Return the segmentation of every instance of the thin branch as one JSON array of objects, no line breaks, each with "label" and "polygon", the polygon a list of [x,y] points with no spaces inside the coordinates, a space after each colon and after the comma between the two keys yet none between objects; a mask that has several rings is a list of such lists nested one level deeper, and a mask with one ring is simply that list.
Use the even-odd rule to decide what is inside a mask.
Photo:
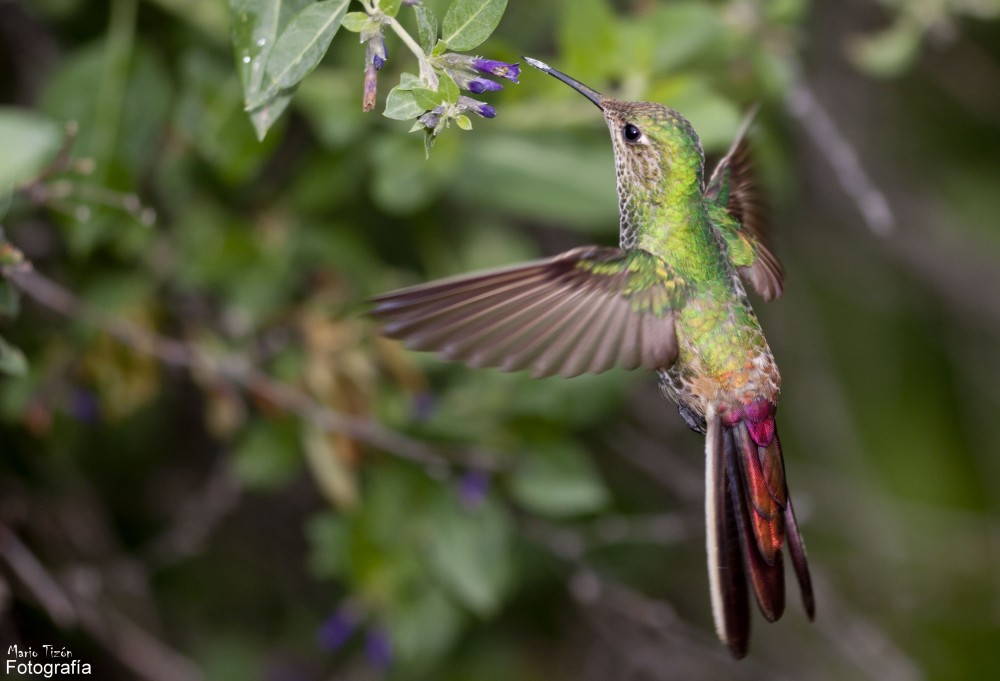
[{"label": "thin branch", "polygon": [[[587,553],[606,544],[609,537],[615,543],[630,541],[628,527],[636,540],[675,544],[683,538],[683,520],[673,515],[651,515],[632,518],[625,516],[600,519],[584,530],[551,525],[536,519],[525,520],[523,536],[571,567],[566,586],[574,600],[590,614],[595,630],[612,644],[621,648],[622,658],[634,669],[643,667],[655,672],[667,667],[678,668],[681,658],[695,654],[702,672],[707,661],[726,669],[736,669],[720,644],[705,630],[688,622],[666,601],[650,597],[593,567],[586,559]],[[892,642],[888,635],[875,624],[853,610],[837,596],[820,570],[813,569],[813,575],[824,603],[823,614],[815,623],[821,634],[842,659],[855,666],[865,678],[898,681],[922,681],[923,675],[911,659]],[[785,678],[772,668],[748,669],[749,659],[739,663],[748,678]],[[641,528],[645,525],[675,527],[676,535],[649,537]],[[612,612],[626,623],[626,629],[607,621]],[[664,661],[664,654],[671,658],[668,665]],[[643,656],[653,658],[643,664]],[[671,657],[667,648],[674,649]]]},{"label": "thin branch", "polygon": [[153,681],[201,681],[203,675],[197,665],[190,659],[169,647],[162,641],[106,604],[99,604],[81,601],[79,610],[83,628],[98,641],[125,666],[141,677]]},{"label": "thin branch", "polygon": [[525,519],[523,526],[526,535],[532,540],[544,546],[551,552],[564,560],[576,563],[589,552],[606,547],[634,544],[645,545],[674,546],[691,537],[690,523],[678,513],[652,513],[648,514],[622,514],[600,517],[588,524],[572,527],[553,525],[537,519]]},{"label": "thin branch", "polygon": [[198,552],[216,528],[237,506],[241,498],[241,488],[239,482],[233,475],[228,465],[223,464],[217,467],[201,490],[196,495],[184,502],[176,514],[174,521],[167,530],[148,543],[142,552],[151,567],[161,569],[175,564]]},{"label": "thin branch", "polygon": [[396,18],[384,15],[380,9],[376,7],[377,3],[373,3],[369,0],[360,0],[364,10],[370,16],[380,16],[382,23],[389,26],[409,50],[418,59],[420,78],[426,82],[431,89],[437,89],[439,81],[434,69],[420,45],[400,23]]},{"label": "thin branch", "polygon": [[584,534],[572,529],[533,522],[525,526],[525,535],[532,541],[572,567],[567,582],[568,592],[588,617],[593,629],[611,645],[618,649],[621,662],[616,671],[616,678],[629,678],[645,671],[639,678],[688,678],[681,670],[685,660],[695,657],[700,679],[708,663],[713,668],[744,672],[738,678],[759,678],[784,679],[770,669],[748,669],[748,661],[743,661],[738,668],[711,634],[687,621],[666,601],[650,597],[596,569],[585,560],[586,552],[598,546],[589,542]]},{"label": "thin branch", "polygon": [[385,21],[413,54],[417,57],[420,69],[420,76],[432,89],[436,89],[438,85],[438,78],[422,49],[400,23],[394,18],[387,17]]},{"label": "thin branch", "polygon": [[44,566],[7,526],[0,526],[0,558],[29,592],[54,623],[63,628],[67,628],[76,624],[78,620],[76,611],[72,602]]},{"label": "thin branch", "polygon": [[813,577],[824,604],[824,617],[818,619],[816,624],[827,639],[840,653],[844,659],[848,660],[869,677],[881,681],[921,681],[926,677],[916,664],[888,638],[884,630],[852,609],[840,599],[837,593],[830,585],[822,573],[814,570]]},{"label": "thin branch", "polygon": [[[239,355],[213,355],[192,344],[162,336],[123,319],[99,311],[78,298],[68,290],[33,270],[29,263],[0,267],[0,273],[26,295],[45,307],[67,317],[93,325],[134,350],[157,359],[164,364],[178,368],[198,371],[235,384],[286,412],[296,415],[322,431],[342,434],[373,447],[420,465],[431,477],[444,478],[450,474],[453,462],[428,445],[380,425],[376,422],[339,412],[319,403],[303,390],[274,379]],[[464,464],[494,470],[501,466],[497,458],[482,450],[477,450]]]},{"label": "thin branch", "polygon": [[872,232],[879,236],[886,236],[895,229],[895,219],[887,199],[867,175],[854,149],[844,136],[803,78],[798,77],[794,81],[786,97],[786,106],[830,163],[843,189],[854,201]]},{"label": "thin branch", "polygon": [[0,559],[17,578],[20,583],[43,608],[57,626],[67,630],[77,625],[102,644],[120,663],[147,681],[199,681],[203,678],[200,670],[193,662],[105,603],[99,603],[81,589],[73,589],[60,583],[9,528],[1,527],[0,534]]}]

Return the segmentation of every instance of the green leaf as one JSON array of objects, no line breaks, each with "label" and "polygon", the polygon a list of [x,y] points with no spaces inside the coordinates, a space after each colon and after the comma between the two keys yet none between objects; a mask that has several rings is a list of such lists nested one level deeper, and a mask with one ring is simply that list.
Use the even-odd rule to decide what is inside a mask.
[{"label": "green leaf", "polygon": [[[267,61],[278,37],[295,14],[309,4],[309,0],[230,0],[232,15],[232,29],[231,36],[238,70],[243,88],[244,105],[259,98],[263,84]],[[292,92],[276,94],[257,105],[246,110],[259,140],[262,139],[291,101]]]},{"label": "green leaf", "polygon": [[404,72],[400,77],[399,90],[410,90],[423,85],[424,81],[416,75]]},{"label": "green leaf", "polygon": [[53,157],[59,148],[62,132],[57,123],[37,112],[9,107],[0,107],[0,147],[3,151],[0,155],[0,192],[35,178]]},{"label": "green leaf", "polygon": [[262,141],[267,133],[291,102],[294,93],[294,89],[279,93],[268,100],[263,104],[246,112],[250,119],[255,131],[258,141]]},{"label": "green leaf", "polygon": [[438,25],[436,17],[431,9],[422,5],[415,5],[414,9],[416,17],[420,44],[425,54],[431,53],[438,38]]},{"label": "green leaf", "polygon": [[[110,51],[106,41],[98,41],[72,53],[47,81],[38,107],[57,120],[78,122],[80,133],[72,148],[72,158],[92,160],[93,172],[86,180],[78,178],[69,203],[74,212],[62,222],[73,225],[64,234],[68,250],[75,255],[86,254],[101,246],[113,244],[122,257],[145,250],[156,237],[154,230],[142,229],[117,208],[107,205],[82,187],[88,185],[127,194],[132,193],[152,174],[155,164],[162,160],[162,143],[168,117],[174,103],[172,78],[163,61],[163,54],[138,44],[131,49],[116,47]],[[110,63],[107,58],[110,53],[116,56]]]},{"label": "green leaf", "polygon": [[345,517],[326,510],[313,516],[305,524],[305,531],[310,547],[308,558],[309,568],[313,575],[320,578],[344,577],[349,568],[350,528]]},{"label": "green leaf", "polygon": [[466,509],[459,504],[452,494],[440,497],[431,512],[431,532],[427,554],[429,563],[442,586],[467,607],[481,616],[492,614],[499,606],[510,577],[511,557],[511,523],[508,513],[498,502],[488,498],[478,509]]},{"label": "green leaf", "polygon": [[387,17],[395,17],[398,13],[401,6],[401,0],[381,0],[377,3],[379,8]]},{"label": "green leaf", "polygon": [[499,24],[507,5],[507,0],[455,0],[445,14],[442,24],[442,39],[450,49],[458,51],[472,50],[486,40]]},{"label": "green leaf", "polygon": [[439,56],[445,53],[448,48],[448,44],[442,39],[438,39],[431,53],[431,56]]},{"label": "green leaf", "polygon": [[232,19],[231,37],[237,67],[243,87],[245,103],[257,99],[261,91],[268,58],[277,40],[295,14],[310,4],[310,0],[230,0]]},{"label": "green leaf", "polygon": [[429,159],[430,153],[434,145],[436,138],[434,131],[425,128],[424,133],[424,141],[425,159]]},{"label": "green leaf", "polygon": [[345,15],[341,26],[346,30],[351,32],[358,33],[370,26],[372,22],[370,17],[364,12],[350,12]]},{"label": "green leaf", "polygon": [[72,148],[74,158],[91,157],[96,166],[92,182],[108,181],[110,189],[133,190],[132,179],[161,158],[156,144],[161,138],[173,101],[171,77],[158,53],[140,46],[131,51],[120,71],[116,69],[114,87],[127,106],[111,107],[97,100],[94,93],[103,92],[107,78],[105,60],[106,42],[97,42],[73,53],[48,80],[39,105],[40,109],[57,120],[78,122],[80,133]]},{"label": "green leaf", "polygon": [[193,142],[200,156],[208,162],[223,180],[232,185],[240,184],[255,174],[274,148],[274,143],[260,144],[251,126],[247,124],[239,85],[228,62],[212,52],[192,49],[181,56],[181,93],[175,109],[174,125]]},{"label": "green leaf", "polygon": [[392,617],[387,622],[393,645],[393,656],[398,668],[412,671],[435,660],[448,650],[462,630],[462,626],[467,617],[442,588],[427,585],[406,595],[393,605]]},{"label": "green leaf", "polygon": [[901,75],[913,64],[919,54],[922,36],[921,28],[916,22],[900,19],[892,26],[884,31],[856,38],[848,43],[848,54],[855,66],[869,75],[885,78],[889,78]]},{"label": "green leaf", "polygon": [[24,353],[18,348],[10,344],[2,337],[0,337],[0,373],[12,376],[24,376],[28,370],[28,364]]},{"label": "green leaf", "polygon": [[233,451],[233,466],[235,474],[248,488],[265,491],[279,488],[287,484],[301,469],[302,462],[295,436],[295,430],[291,427],[257,421],[250,424]]},{"label": "green leaf", "polygon": [[439,90],[445,101],[452,104],[457,103],[461,93],[457,84],[450,74],[443,71],[439,73]]},{"label": "green leaf", "polygon": [[303,426],[302,439],[307,461],[314,480],[323,495],[330,503],[339,508],[349,508],[355,506],[358,500],[357,482],[354,474],[335,447],[330,435],[312,426]]},{"label": "green leaf", "polygon": [[349,0],[323,0],[307,6],[292,18],[287,27],[278,38],[268,58],[264,80],[260,92],[247,103],[248,110],[257,109],[281,92],[294,86],[320,63],[343,20]]},{"label": "green leaf", "polygon": [[556,443],[542,450],[529,454],[515,470],[511,479],[511,491],[515,499],[528,510],[541,515],[559,518],[594,512],[601,509],[608,502],[608,495],[605,485],[585,453],[568,444]]},{"label": "green leaf", "polygon": [[382,115],[395,120],[407,120],[415,118],[421,115],[427,109],[418,103],[413,93],[400,85],[393,88],[389,93],[386,99],[385,109]]},{"label": "green leaf", "polygon": [[414,97],[417,104],[425,110],[433,109],[443,102],[442,94],[437,91],[424,87],[416,87],[411,92]]}]

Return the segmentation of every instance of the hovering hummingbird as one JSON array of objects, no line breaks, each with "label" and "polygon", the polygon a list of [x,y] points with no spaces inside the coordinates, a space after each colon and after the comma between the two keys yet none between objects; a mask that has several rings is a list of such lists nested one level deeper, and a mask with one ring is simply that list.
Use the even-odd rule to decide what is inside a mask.
[{"label": "hovering hummingbird", "polygon": [[767,302],[783,293],[784,271],[764,240],[762,217],[756,203],[745,134],[752,116],[748,117],[731,148],[705,184],[702,142],[691,125],[679,112],[658,103],[621,101],[601,94],[537,60],[526,58],[527,63],[569,85],[596,105],[604,114],[614,145],[620,218],[620,248],[583,246],[549,258],[394,291],[374,298],[372,315],[384,323],[383,333],[419,350],[432,350],[475,367],[498,367],[507,371],[529,369],[535,377],[602,372],[616,366],[657,370],[662,391],[675,402],[687,426],[706,435],[706,509],[708,567],[713,615],[718,635],[736,658],[746,655],[750,628],[749,595],[751,587],[764,618],[775,622],[786,606],[782,549],[787,546],[809,619],[814,617],[814,600],[805,551],[786,484],[782,452],[774,422],[781,377],[744,288],[748,284]]}]

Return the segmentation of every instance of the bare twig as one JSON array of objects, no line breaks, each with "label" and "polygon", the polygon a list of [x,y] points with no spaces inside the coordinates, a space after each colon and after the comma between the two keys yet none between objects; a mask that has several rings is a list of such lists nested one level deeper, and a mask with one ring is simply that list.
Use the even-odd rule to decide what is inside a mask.
[{"label": "bare twig", "polygon": [[240,484],[227,465],[219,465],[211,475],[200,492],[181,506],[174,521],[168,529],[149,543],[143,552],[151,567],[161,569],[177,563],[197,552],[221,521],[237,507],[241,497]]},{"label": "bare twig", "polygon": [[795,80],[786,97],[786,106],[830,163],[843,189],[854,201],[872,232],[880,236],[886,236],[895,229],[895,220],[887,199],[869,178],[862,165],[855,150],[837,127],[830,115],[818,100],[806,81],[800,77]]},{"label": "bare twig", "polygon": [[[453,463],[430,446],[368,420],[339,412],[319,403],[302,390],[271,378],[244,357],[236,355],[213,355],[192,344],[162,336],[123,319],[106,314],[90,306],[66,289],[33,270],[28,262],[4,267],[0,273],[26,295],[42,305],[64,316],[92,324],[135,351],[154,357],[166,365],[184,369],[194,369],[233,383],[284,411],[294,414],[324,432],[337,432],[399,457],[421,465],[432,477],[448,477]],[[499,466],[498,460],[485,451],[478,450],[464,464],[493,470]]]},{"label": "bare twig", "polygon": [[169,647],[162,641],[105,603],[80,602],[79,610],[82,627],[125,666],[141,677],[150,681],[199,681],[204,677],[196,664],[185,656]]},{"label": "bare twig", "polygon": [[537,519],[525,519],[523,527],[527,536],[564,560],[575,562],[583,558],[586,553],[603,547],[634,544],[673,546],[690,537],[689,524],[681,515],[674,513],[655,513],[651,514],[630,514],[610,515],[598,518],[589,524],[576,527],[554,526]]},{"label": "bare twig", "polygon": [[62,584],[9,528],[3,527],[0,531],[0,559],[34,600],[38,602],[57,626],[68,629],[78,626],[102,644],[120,663],[148,681],[199,681],[203,676],[194,662],[173,649],[106,603],[98,603],[91,594]]},{"label": "bare twig", "polygon": [[882,629],[842,602],[837,593],[829,584],[821,572],[814,571],[813,575],[824,604],[824,617],[818,619],[817,624],[828,641],[840,652],[844,659],[849,660],[861,671],[871,678],[881,681],[921,681],[925,675],[910,658],[893,643]]},{"label": "bare twig", "polygon": [[[668,602],[648,596],[593,567],[586,559],[587,552],[601,546],[599,524],[587,532],[531,521],[524,526],[525,536],[571,567],[567,581],[568,592],[585,612],[593,629],[612,646],[620,649],[621,664],[615,678],[719,678],[713,671],[724,670],[728,678],[788,678],[779,671],[751,660],[742,660],[737,667],[711,634],[686,620]],[[864,678],[898,681],[919,681],[924,677],[910,658],[898,648],[880,628],[842,602],[818,570],[813,572],[822,594],[824,614],[815,625],[841,659],[856,667]],[[824,661],[818,661],[815,671],[822,668]],[[681,672],[690,664],[690,673]],[[672,670],[668,676],[662,672],[666,669]]]},{"label": "bare twig", "polygon": [[42,564],[9,528],[0,526],[0,558],[34,598],[54,623],[64,628],[77,624],[77,614],[72,602]]}]

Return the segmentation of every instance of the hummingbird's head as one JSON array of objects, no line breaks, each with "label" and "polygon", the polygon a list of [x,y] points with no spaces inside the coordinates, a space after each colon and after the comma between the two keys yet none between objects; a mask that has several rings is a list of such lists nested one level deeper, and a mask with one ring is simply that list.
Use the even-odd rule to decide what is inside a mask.
[{"label": "hummingbird's head", "polygon": [[701,190],[703,179],[704,157],[700,140],[690,123],[678,112],[661,104],[649,102],[631,102],[602,97],[600,105],[611,135],[615,152],[619,189],[623,184],[636,189],[643,187],[651,188],[667,184],[678,184]]},{"label": "hummingbird's head", "polygon": [[621,101],[604,95],[537,60],[525,57],[528,63],[562,81],[584,96],[601,109],[609,128],[615,152],[618,187],[620,199],[637,193],[645,200],[656,201],[667,185],[701,191],[703,184],[704,156],[700,140],[690,123],[677,111],[658,103]]}]

